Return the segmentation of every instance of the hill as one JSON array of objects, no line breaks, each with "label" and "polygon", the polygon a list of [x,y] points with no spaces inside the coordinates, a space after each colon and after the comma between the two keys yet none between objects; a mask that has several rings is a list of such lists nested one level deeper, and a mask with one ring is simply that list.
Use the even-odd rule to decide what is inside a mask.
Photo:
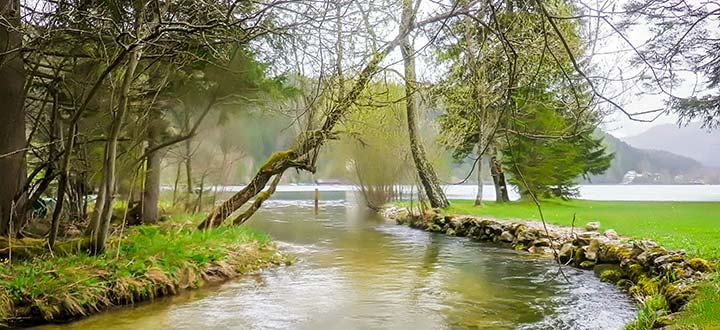
[{"label": "hill", "polygon": [[660,150],[667,151],[675,154],[692,158],[697,160],[704,165],[710,167],[716,167],[720,168],[720,131],[715,131],[710,133],[700,127],[700,123],[692,123],[683,127],[679,127],[673,124],[666,124],[653,127],[647,131],[624,139],[627,143],[636,148]]},{"label": "hill", "polygon": [[609,134],[600,132],[604,137],[609,150],[615,153],[615,158],[610,167],[605,174],[590,178],[592,183],[621,183],[625,174],[630,171],[635,171],[639,173],[651,173],[657,176],[652,183],[676,183],[675,176],[681,176],[690,180],[704,171],[704,166],[699,162],[691,158],[660,150],[651,150],[636,148]]}]

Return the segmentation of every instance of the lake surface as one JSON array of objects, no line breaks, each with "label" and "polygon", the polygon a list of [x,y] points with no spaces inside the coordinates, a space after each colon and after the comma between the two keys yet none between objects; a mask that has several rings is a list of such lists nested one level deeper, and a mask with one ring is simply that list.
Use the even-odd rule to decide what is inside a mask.
[{"label": "lake surface", "polygon": [[[580,199],[614,201],[720,201],[720,185],[579,185]],[[316,188],[325,193],[334,193],[339,196],[339,193],[356,191],[355,187],[351,185],[282,185],[277,188],[276,195],[286,198],[303,192],[307,193],[303,198],[312,198],[311,192]],[[442,187],[449,199],[474,200],[477,193],[477,185],[447,185]],[[490,185],[483,185],[483,199],[488,200],[495,200],[494,186]],[[217,187],[218,191],[233,192],[239,191],[243,186],[225,186]],[[511,186],[509,196],[511,200],[516,200],[520,197]],[[408,195],[413,189],[407,185],[403,190]]]},{"label": "lake surface", "polygon": [[298,257],[295,265],[262,271],[213,288],[190,291],[177,296],[131,307],[119,308],[70,324],[43,326],[38,329],[327,329],[601,329],[621,329],[635,314],[633,302],[613,285],[599,282],[591,272],[563,267],[569,282],[558,274],[558,266],[548,259],[543,259],[496,245],[430,233],[388,223],[373,216],[363,216],[345,200],[321,200],[321,213],[313,216],[312,202],[297,200],[272,200],[250,221],[250,226],[269,233],[283,250]]}]

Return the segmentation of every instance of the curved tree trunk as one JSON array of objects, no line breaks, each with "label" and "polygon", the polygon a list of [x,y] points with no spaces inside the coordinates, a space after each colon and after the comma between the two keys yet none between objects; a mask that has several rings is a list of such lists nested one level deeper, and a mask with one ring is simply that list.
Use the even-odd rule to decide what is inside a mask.
[{"label": "curved tree trunk", "polygon": [[20,50],[22,43],[20,13],[20,0],[0,0],[0,16],[5,19],[0,24],[0,55],[0,79],[0,225],[0,235],[5,236],[19,229],[24,221],[25,214],[24,209],[25,196],[22,192],[26,176],[25,154],[23,150],[26,145],[24,99],[25,72]]},{"label": "curved tree trunk", "polygon": [[[405,79],[406,111],[411,152],[420,180],[421,184],[430,203],[433,208],[443,208],[448,207],[449,203],[441,187],[438,182],[437,176],[432,164],[428,161],[424,147],[421,141],[418,132],[416,115],[417,111],[417,98],[415,94],[415,90],[416,78],[414,48],[411,43],[409,38],[409,34],[404,34],[400,45],[404,63]],[[415,16],[412,0],[403,0],[402,24],[401,30],[405,30],[414,25]]]},{"label": "curved tree trunk", "polygon": [[297,137],[295,146],[285,151],[277,152],[272,155],[256,174],[248,185],[222,204],[214,209],[198,227],[200,229],[208,229],[221,225],[225,219],[264,189],[273,175],[279,174],[290,168],[304,169],[311,172],[315,170],[313,163],[308,161],[308,154],[323,145],[327,139],[334,138],[333,130],[335,126],[345,113],[355,102],[371,78],[377,71],[380,64],[394,48],[398,46],[407,35],[411,29],[441,20],[467,9],[463,7],[425,20],[412,26],[403,26],[398,36],[380,51],[376,52],[354,81],[352,86],[336,104],[327,112],[325,120],[321,128],[313,131],[307,131]]}]

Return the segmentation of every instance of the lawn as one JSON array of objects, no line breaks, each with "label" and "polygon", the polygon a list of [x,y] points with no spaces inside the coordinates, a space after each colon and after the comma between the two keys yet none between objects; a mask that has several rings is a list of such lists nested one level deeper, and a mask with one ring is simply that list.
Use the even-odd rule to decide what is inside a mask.
[{"label": "lawn", "polygon": [[[575,215],[575,226],[584,226],[587,222],[596,221],[601,222],[601,230],[613,229],[622,235],[638,239],[652,239],[668,249],[682,249],[692,256],[698,256],[716,262],[720,262],[720,202],[641,202],[573,200],[569,201],[551,200],[541,202],[542,213],[547,222],[558,225],[571,226]],[[673,329],[720,329],[720,273],[716,273],[707,281],[701,284],[695,296],[680,314]],[[480,207],[475,207],[472,201],[453,201],[451,205],[445,212],[451,214],[486,216],[505,219],[540,220],[538,207],[533,202],[523,201],[500,204],[489,202]]]},{"label": "lawn", "polygon": [[[573,215],[577,216],[575,226],[584,226],[587,222],[596,221],[601,222],[601,230],[613,229],[622,235],[640,239],[652,239],[669,249],[682,249],[692,256],[697,256],[716,261],[720,260],[720,202],[643,202],[575,200],[567,201],[552,200],[540,202],[545,220],[549,223],[566,226],[572,225]],[[534,203],[524,201],[499,204],[491,202],[485,203],[483,207],[475,207],[472,201],[453,201],[445,213],[454,214],[479,215],[507,219],[540,220],[538,209]]]}]

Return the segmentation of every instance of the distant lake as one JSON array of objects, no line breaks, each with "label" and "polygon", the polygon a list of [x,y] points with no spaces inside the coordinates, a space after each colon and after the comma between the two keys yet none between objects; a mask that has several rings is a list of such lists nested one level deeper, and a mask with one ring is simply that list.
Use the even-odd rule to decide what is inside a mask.
[{"label": "distant lake", "polygon": [[[589,200],[622,201],[720,201],[720,185],[581,185],[579,198]],[[313,190],[317,187],[321,194],[321,199],[345,199],[346,193],[356,191],[357,187],[350,185],[322,185],[281,185],[277,187],[275,199],[311,199]],[[474,200],[477,190],[477,185],[446,185],[444,189],[449,199]],[[484,185],[483,192],[483,198],[487,200],[495,200],[494,186],[490,185]],[[244,186],[219,186],[217,191],[232,192],[239,191]],[[520,197],[514,189],[510,187],[510,197],[513,201]],[[407,185],[403,190],[408,194],[411,188]]]}]

